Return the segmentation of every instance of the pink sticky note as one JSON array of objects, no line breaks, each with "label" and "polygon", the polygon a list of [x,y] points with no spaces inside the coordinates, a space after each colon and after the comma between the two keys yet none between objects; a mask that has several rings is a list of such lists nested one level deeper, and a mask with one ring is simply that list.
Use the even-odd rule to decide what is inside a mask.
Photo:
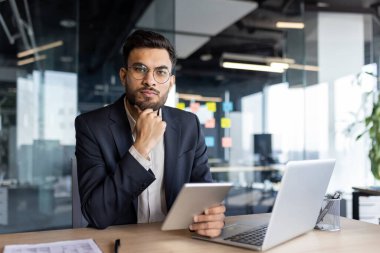
[{"label": "pink sticky note", "polygon": [[194,102],[190,104],[190,110],[194,113],[198,111],[200,106],[200,103],[196,102]]},{"label": "pink sticky note", "polygon": [[222,147],[224,148],[228,148],[232,147],[232,138],[230,137],[223,137],[222,140]]},{"label": "pink sticky note", "polygon": [[205,124],[205,128],[215,128],[215,118],[210,118],[212,119],[208,119]]}]

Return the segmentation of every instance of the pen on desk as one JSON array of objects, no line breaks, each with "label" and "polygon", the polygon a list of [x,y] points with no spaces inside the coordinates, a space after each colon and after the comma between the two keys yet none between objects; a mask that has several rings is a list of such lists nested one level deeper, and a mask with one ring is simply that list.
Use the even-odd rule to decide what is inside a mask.
[{"label": "pen on desk", "polygon": [[116,239],[114,243],[114,253],[118,253],[118,251],[120,244],[120,239]]}]

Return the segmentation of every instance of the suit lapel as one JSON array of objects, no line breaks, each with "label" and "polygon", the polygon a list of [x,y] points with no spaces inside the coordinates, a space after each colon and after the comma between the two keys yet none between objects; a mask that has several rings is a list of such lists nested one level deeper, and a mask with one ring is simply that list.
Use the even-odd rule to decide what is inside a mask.
[{"label": "suit lapel", "polygon": [[180,129],[178,126],[178,120],[168,108],[163,107],[163,119],[167,124],[166,130],[164,136],[165,157],[164,160],[164,181],[166,202],[168,210],[169,210],[176,196],[175,185],[176,180],[172,178],[175,174],[177,157],[178,157],[178,152],[180,136]]},{"label": "suit lapel", "polygon": [[[113,104],[110,108],[110,112],[109,117],[111,122],[109,126],[111,130],[118,152],[120,158],[124,156],[129,149],[133,144],[133,140],[131,130],[126,113],[124,105],[124,96],[123,96]],[[138,209],[138,200],[136,197],[133,202],[136,214]]]},{"label": "suit lapel", "polygon": [[111,122],[109,126],[111,130],[118,152],[120,157],[124,156],[129,149],[133,142],[131,130],[127,117],[125,110],[124,103],[124,96],[118,100],[111,106],[110,111],[110,115],[109,115]]}]

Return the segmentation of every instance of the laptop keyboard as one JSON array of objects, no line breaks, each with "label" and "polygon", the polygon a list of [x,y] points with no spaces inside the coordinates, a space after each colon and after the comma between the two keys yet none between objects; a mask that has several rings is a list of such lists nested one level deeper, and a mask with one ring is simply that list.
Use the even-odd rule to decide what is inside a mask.
[{"label": "laptop keyboard", "polygon": [[227,240],[240,243],[258,246],[262,246],[263,242],[267,229],[268,225],[263,225],[247,231],[243,232],[227,238],[224,238],[224,240]]}]

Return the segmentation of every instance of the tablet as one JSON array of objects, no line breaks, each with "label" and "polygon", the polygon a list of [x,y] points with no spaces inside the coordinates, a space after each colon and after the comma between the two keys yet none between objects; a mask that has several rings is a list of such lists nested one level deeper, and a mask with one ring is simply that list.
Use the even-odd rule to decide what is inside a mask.
[{"label": "tablet", "polygon": [[161,230],[187,229],[193,221],[193,216],[201,213],[207,208],[213,205],[221,203],[224,199],[231,188],[233,183],[186,183],[182,188],[171,208],[162,225]]}]

